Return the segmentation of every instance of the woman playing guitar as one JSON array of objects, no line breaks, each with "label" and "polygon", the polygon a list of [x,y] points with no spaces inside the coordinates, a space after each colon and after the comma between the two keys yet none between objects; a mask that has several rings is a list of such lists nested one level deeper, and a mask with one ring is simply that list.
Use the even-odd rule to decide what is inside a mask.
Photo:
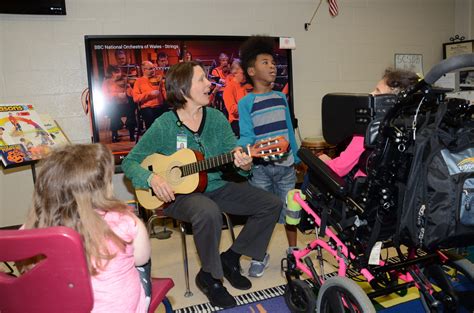
[{"label": "woman playing guitar", "polygon": [[[213,157],[232,151],[234,168],[243,175],[248,175],[252,165],[252,159],[247,153],[236,147],[236,139],[227,120],[218,110],[208,107],[211,84],[207,78],[203,67],[197,62],[192,61],[175,64],[168,72],[166,82],[167,99],[173,110],[159,117],[121,164],[125,174],[132,182],[135,188],[147,189],[151,187],[158,198],[168,204],[164,211],[166,215],[192,224],[194,238],[202,267],[196,278],[196,284],[208,297],[212,305],[226,308],[235,306],[236,302],[223,285],[221,278],[225,277],[233,287],[240,289],[251,289],[251,282],[240,273],[240,256],[244,254],[254,259],[262,261],[282,205],[277,197],[265,191],[252,187],[247,183],[236,183],[224,181],[220,170],[216,169],[203,172],[207,177],[207,185],[202,193],[176,194],[167,180],[166,174],[155,172],[141,166],[142,161],[148,156],[157,153],[169,156],[182,147],[199,151],[207,158]],[[248,216],[247,222],[237,239],[227,251],[219,255],[219,246],[222,223],[222,212]]]}]

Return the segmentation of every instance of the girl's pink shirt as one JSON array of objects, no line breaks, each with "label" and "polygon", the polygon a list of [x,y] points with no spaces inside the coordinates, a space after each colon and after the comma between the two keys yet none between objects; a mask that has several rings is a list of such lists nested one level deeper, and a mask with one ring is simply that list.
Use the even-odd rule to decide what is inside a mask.
[{"label": "girl's pink shirt", "polygon": [[108,247],[112,253],[117,253],[114,259],[110,260],[105,270],[92,277],[92,283],[94,298],[94,304],[93,313],[127,312],[146,313],[145,293],[141,283],[137,269],[135,268],[134,251],[132,243],[136,236],[138,231],[137,224],[132,216],[115,212],[109,212],[102,216],[114,232],[121,238],[128,242],[125,251],[120,250],[110,241],[108,241]]},{"label": "girl's pink shirt", "polygon": [[[357,164],[361,155],[365,151],[364,144],[364,136],[354,135],[350,143],[344,151],[337,157],[333,159],[327,161],[326,164],[332,169],[341,177],[346,176]],[[354,178],[363,176],[367,176],[362,171],[358,170],[354,176]]]}]

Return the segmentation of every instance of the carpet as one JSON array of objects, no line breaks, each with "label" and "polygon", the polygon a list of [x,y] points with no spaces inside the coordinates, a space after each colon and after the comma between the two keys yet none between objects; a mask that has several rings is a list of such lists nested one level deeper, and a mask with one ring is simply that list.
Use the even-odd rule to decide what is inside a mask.
[{"label": "carpet", "polygon": [[[291,313],[285,302],[284,295],[285,285],[269,288],[263,290],[241,295],[235,297],[238,306],[233,308],[224,310],[218,307],[214,307],[208,303],[196,305],[184,308],[174,310],[175,313],[204,313],[211,312],[234,313]],[[386,313],[411,312],[412,313],[425,312],[419,298],[419,291],[414,287],[408,289],[407,293],[402,296],[395,294],[391,294],[387,296],[379,297],[372,301],[377,312]],[[458,275],[458,281],[453,283],[455,289],[459,291],[462,298],[466,298],[464,303],[471,306],[467,309],[463,307],[459,312],[474,312],[472,301],[474,294],[474,283],[468,281],[463,275]],[[368,287],[361,284],[363,289]]]},{"label": "carpet", "polygon": [[[283,305],[285,309],[289,312],[285,303],[284,302],[283,293],[284,295],[285,285],[278,286],[269,288],[259,291],[257,291],[237,296],[235,298],[238,306],[232,309],[222,310],[221,308],[213,306],[209,303],[200,304],[174,310],[175,313],[203,313],[220,311],[221,312],[252,312],[248,307],[256,306],[261,305],[269,305],[275,300],[281,299],[284,303],[279,305]],[[233,310],[237,310],[239,309],[243,311],[231,311]],[[268,312],[280,312],[278,311],[267,311]],[[264,312],[262,311],[254,311],[257,312]]]}]

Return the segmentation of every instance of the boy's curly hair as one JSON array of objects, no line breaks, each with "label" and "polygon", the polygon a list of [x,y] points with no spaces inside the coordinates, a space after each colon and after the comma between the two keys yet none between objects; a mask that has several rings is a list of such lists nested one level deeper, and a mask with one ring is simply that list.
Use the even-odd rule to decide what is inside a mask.
[{"label": "boy's curly hair", "polygon": [[240,53],[241,65],[246,78],[247,82],[253,84],[252,78],[248,74],[247,70],[255,65],[255,63],[257,56],[263,54],[274,55],[274,41],[271,37],[259,35],[254,35],[245,41],[240,47]]}]

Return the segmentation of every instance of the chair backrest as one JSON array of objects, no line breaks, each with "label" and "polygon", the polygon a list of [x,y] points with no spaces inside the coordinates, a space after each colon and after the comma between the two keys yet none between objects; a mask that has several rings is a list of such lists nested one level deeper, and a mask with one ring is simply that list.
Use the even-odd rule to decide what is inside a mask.
[{"label": "chair backrest", "polygon": [[15,262],[38,256],[43,258],[31,268],[17,278],[4,273],[0,272],[0,312],[47,312],[51,313],[58,312],[73,312],[78,313],[91,311],[93,307],[93,296],[90,277],[80,235],[72,229],[65,227],[50,227],[50,228],[19,230],[0,230],[0,262]]}]

